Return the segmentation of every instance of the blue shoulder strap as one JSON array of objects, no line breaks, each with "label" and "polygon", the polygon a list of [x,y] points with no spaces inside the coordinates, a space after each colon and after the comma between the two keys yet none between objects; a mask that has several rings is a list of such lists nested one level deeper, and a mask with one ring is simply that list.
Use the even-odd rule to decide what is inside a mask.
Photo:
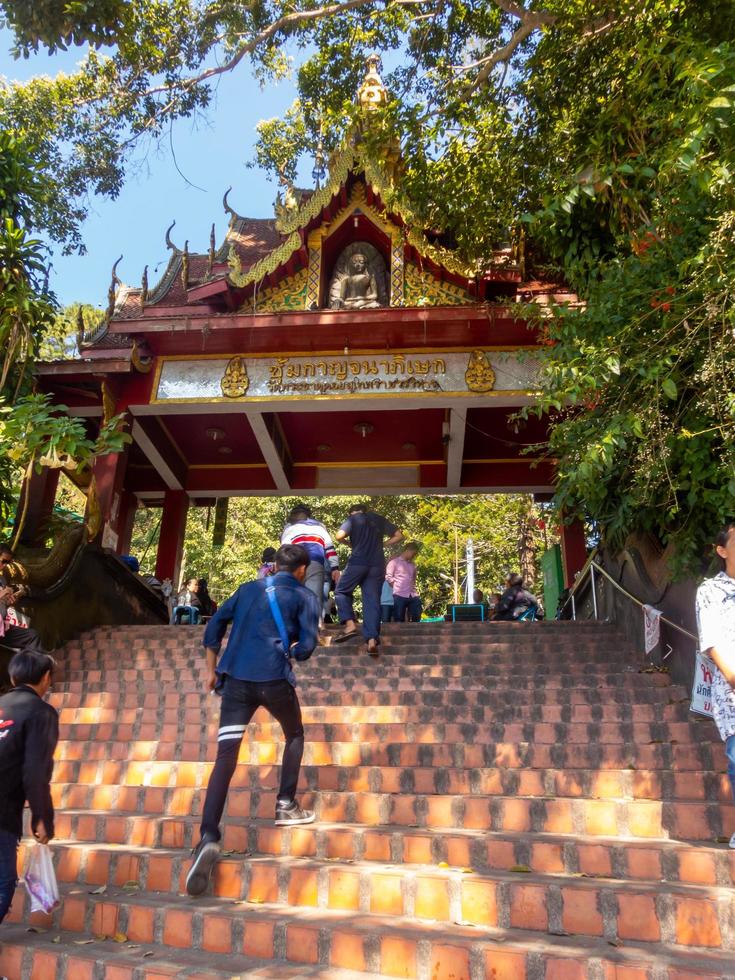
[{"label": "blue shoulder strap", "polygon": [[284,650],[285,655],[288,660],[289,654],[290,644],[288,636],[280,607],[277,599],[275,586],[271,585],[266,587],[265,591],[269,602],[273,618],[275,622]]}]

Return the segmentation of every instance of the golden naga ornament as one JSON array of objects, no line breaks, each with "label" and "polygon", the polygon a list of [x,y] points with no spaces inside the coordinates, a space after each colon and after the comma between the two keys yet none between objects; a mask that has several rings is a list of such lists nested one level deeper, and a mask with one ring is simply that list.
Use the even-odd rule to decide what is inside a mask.
[{"label": "golden naga ornament", "polygon": [[240,356],[235,356],[229,360],[223,376],[220,383],[223,395],[228,398],[238,398],[244,396],[247,392],[250,384],[245,359]]},{"label": "golden naga ornament", "polygon": [[469,353],[468,365],[465,374],[465,379],[468,390],[476,392],[488,392],[494,388],[496,377],[487,354],[482,351],[476,350]]}]

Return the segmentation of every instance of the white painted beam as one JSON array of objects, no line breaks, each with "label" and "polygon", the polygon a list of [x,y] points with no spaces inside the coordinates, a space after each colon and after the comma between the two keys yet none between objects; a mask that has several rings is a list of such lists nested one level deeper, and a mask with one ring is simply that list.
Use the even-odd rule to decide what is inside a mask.
[{"label": "white painted beam", "polygon": [[451,407],[449,414],[449,439],[447,455],[447,491],[458,491],[461,485],[462,465],[463,461],[467,410],[463,408],[457,408]]},{"label": "white painted beam", "polygon": [[163,457],[151,439],[138,421],[134,418],[131,433],[134,440],[139,446],[164,482],[169,489],[180,490],[184,489],[183,485]]},{"label": "white painted beam", "polygon": [[262,413],[250,412],[247,417],[257,441],[262,454],[278,491],[287,494],[291,492],[290,482],[283,462],[269,431]]}]

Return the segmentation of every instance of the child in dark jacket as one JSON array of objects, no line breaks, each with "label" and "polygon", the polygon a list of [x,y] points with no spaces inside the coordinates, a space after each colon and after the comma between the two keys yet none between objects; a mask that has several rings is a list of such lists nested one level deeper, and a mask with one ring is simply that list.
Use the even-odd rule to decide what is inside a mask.
[{"label": "child in dark jacket", "polygon": [[17,882],[17,849],[23,830],[23,808],[27,800],[31,811],[31,830],[36,840],[44,844],[54,837],[54,809],[51,797],[50,784],[53,768],[53,757],[58,738],[58,712],[43,699],[50,687],[54,661],[48,654],[23,649],[11,659],[8,670],[14,689],[0,697],[0,854],[0,923],[4,919],[10,907]]}]

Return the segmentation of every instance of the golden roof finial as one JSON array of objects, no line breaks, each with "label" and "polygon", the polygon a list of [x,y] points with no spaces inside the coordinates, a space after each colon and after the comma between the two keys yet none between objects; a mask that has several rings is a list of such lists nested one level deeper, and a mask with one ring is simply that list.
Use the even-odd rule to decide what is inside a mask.
[{"label": "golden roof finial", "polygon": [[367,57],[367,72],[357,94],[360,105],[364,110],[373,111],[386,105],[388,101],[388,93],[379,74],[380,57],[374,53]]}]

